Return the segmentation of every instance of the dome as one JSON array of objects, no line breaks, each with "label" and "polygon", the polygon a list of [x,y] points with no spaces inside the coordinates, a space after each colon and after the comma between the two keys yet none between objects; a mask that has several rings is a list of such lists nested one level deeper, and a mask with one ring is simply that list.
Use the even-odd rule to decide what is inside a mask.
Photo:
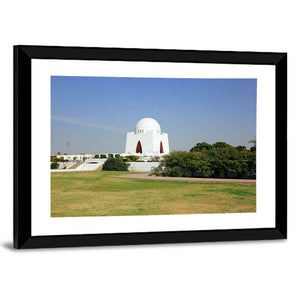
[{"label": "dome", "polygon": [[156,131],[157,133],[161,133],[161,129],[159,123],[155,120],[151,118],[143,118],[136,124],[136,128],[135,133],[143,133],[149,131]]}]

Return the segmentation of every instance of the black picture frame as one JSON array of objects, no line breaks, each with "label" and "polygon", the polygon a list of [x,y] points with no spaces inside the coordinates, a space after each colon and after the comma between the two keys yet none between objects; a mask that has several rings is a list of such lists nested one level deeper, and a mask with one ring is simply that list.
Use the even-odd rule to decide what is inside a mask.
[{"label": "black picture frame", "polygon": [[[181,243],[227,241],[287,239],[287,53],[246,52],[224,51],[174,50],[150,49],[101,48],[83,47],[35,46],[18,45],[14,47],[14,237],[14,248],[72,247],[85,246],[120,245],[154,244],[163,243]],[[121,233],[99,234],[83,234],[40,236],[32,236],[31,225],[31,115],[31,81],[32,59],[87,60],[131,61],[194,63],[233,64],[268,65],[275,65],[276,99],[275,129],[276,133],[276,157],[275,224],[275,228],[263,228],[224,230],[202,230],[180,231]]]}]

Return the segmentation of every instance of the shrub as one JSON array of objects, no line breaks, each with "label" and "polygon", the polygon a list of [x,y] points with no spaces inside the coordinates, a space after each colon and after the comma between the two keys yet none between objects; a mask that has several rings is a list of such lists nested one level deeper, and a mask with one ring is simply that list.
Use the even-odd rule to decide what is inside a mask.
[{"label": "shrub", "polygon": [[256,178],[256,153],[248,150],[243,146],[233,147],[230,145],[223,142],[218,142],[212,145],[204,143],[199,143],[188,152],[184,151],[177,151],[165,156],[159,167],[153,171],[153,175],[158,175],[176,177],[203,177],[226,178]]},{"label": "shrub", "polygon": [[106,158],[107,157],[106,154],[102,154],[101,153],[100,158]]},{"label": "shrub", "polygon": [[126,161],[130,162],[134,162],[138,160],[140,157],[135,155],[129,155],[125,157]]},{"label": "shrub", "polygon": [[157,167],[152,168],[152,169],[149,175],[164,176],[166,176],[164,169],[162,166],[162,164],[161,164]]},{"label": "shrub", "polygon": [[113,158],[113,154],[109,153],[111,154],[108,154],[108,158]]},{"label": "shrub", "polygon": [[116,159],[117,158],[120,158],[120,154],[115,154]]},{"label": "shrub", "polygon": [[58,169],[58,165],[59,166],[57,162],[52,162],[51,165],[51,169]]},{"label": "shrub", "polygon": [[51,162],[63,162],[64,160],[64,158],[62,157],[59,158],[55,156],[51,156]]},{"label": "shrub", "polygon": [[155,157],[150,157],[152,158],[148,161],[155,162],[159,162],[160,160],[160,156],[153,156]]},{"label": "shrub", "polygon": [[205,157],[202,153],[196,152],[192,152],[178,151],[164,157],[162,164],[163,165],[166,176],[176,177],[180,176],[181,177],[206,177],[210,176]]},{"label": "shrub", "polygon": [[97,154],[93,157],[96,159],[100,158],[99,157],[99,155]]},{"label": "shrub", "polygon": [[183,176],[183,172],[184,170],[178,166],[174,166],[173,168],[170,168],[166,170],[166,176],[173,177],[186,177],[184,176]]},{"label": "shrub", "polygon": [[128,171],[129,164],[128,164],[125,162],[120,158],[108,158],[104,164],[103,165],[103,171]]}]

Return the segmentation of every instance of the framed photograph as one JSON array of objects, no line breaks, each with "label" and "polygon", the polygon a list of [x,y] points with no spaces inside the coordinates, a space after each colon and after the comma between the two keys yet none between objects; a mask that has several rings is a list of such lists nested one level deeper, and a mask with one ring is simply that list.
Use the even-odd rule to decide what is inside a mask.
[{"label": "framed photograph", "polygon": [[14,46],[14,248],[25,248],[95,246],[254,240],[287,238],[287,53],[179,50],[36,46]]}]

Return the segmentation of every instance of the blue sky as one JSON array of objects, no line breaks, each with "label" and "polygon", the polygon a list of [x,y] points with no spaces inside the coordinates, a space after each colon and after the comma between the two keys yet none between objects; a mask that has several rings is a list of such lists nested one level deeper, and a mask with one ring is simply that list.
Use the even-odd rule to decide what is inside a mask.
[{"label": "blue sky", "polygon": [[[179,150],[188,150],[199,142],[213,143],[219,141],[223,141],[235,146],[244,145],[249,149],[248,141],[256,137],[256,99],[257,79],[191,79],[169,78],[134,78],[51,76],[51,154],[64,153],[121,153],[125,152],[126,132],[135,130],[136,123],[142,118],[149,117],[156,119],[160,124],[162,131],[169,134],[170,151]],[[69,150],[66,143],[70,143]]]}]

